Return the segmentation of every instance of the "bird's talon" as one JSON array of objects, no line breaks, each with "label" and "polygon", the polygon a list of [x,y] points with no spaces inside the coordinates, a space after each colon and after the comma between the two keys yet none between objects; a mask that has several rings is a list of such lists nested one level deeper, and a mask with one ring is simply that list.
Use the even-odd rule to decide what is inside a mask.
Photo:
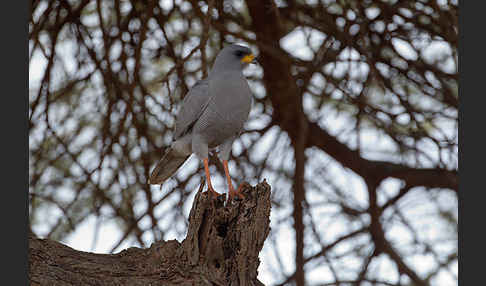
[{"label": "bird's talon", "polygon": [[214,188],[210,187],[208,187],[208,192],[210,196],[214,199],[217,199],[221,194],[214,190]]},{"label": "bird's talon", "polygon": [[229,201],[231,201],[236,197],[240,198],[238,199],[241,200],[242,200],[246,197],[241,193],[241,189],[249,183],[247,183],[245,182],[240,185],[237,190],[235,190],[232,188],[230,189],[229,194]]},{"label": "bird's talon", "polygon": [[239,198],[237,199],[239,200],[243,200],[245,198],[244,195],[235,191],[236,192],[231,192],[229,195],[229,199],[230,201],[236,198],[235,197]]}]

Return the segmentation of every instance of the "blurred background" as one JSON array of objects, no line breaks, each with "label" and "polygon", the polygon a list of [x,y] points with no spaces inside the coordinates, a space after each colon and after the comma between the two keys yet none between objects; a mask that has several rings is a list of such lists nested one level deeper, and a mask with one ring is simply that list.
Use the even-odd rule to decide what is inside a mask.
[{"label": "blurred background", "polygon": [[[377,1],[340,0],[154,1],[73,0],[60,1],[33,0],[29,22],[29,228],[39,237],[57,240],[79,250],[101,253],[116,253],[131,246],[146,247],[157,240],[184,239],[189,211],[204,172],[201,163],[193,156],[163,187],[146,185],[148,175],[171,141],[175,118],[186,93],[197,80],[206,77],[217,52],[228,43],[247,44],[259,57],[260,66],[250,66],[244,71],[254,95],[252,111],[243,133],[233,146],[230,172],[237,186],[245,181],[253,185],[266,179],[272,188],[271,230],[260,256],[259,280],[268,285],[457,285],[458,155],[458,2],[445,0]],[[227,192],[222,165],[214,153],[210,159],[214,188],[220,192]]]}]

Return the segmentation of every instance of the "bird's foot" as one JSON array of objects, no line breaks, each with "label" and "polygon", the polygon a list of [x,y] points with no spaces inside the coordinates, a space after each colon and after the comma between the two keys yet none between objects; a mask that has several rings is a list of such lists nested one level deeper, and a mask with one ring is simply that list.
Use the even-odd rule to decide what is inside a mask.
[{"label": "bird's foot", "polygon": [[236,191],[232,186],[231,186],[229,190],[229,197],[228,201],[230,202],[236,197],[238,197],[238,199],[242,200],[245,198],[243,194],[241,192],[242,188],[250,184],[246,183],[248,182],[243,182],[238,188]]},{"label": "bird's foot", "polygon": [[208,186],[208,192],[210,196],[214,199],[217,199],[221,194],[214,190],[215,189],[211,186]]}]

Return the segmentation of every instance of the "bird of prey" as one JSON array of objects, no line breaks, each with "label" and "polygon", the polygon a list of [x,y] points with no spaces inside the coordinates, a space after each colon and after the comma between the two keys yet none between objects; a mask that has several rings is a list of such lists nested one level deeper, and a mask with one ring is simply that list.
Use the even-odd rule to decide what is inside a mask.
[{"label": "bird of prey", "polygon": [[247,81],[243,74],[243,68],[252,63],[256,63],[255,56],[249,48],[240,45],[232,44],[222,49],[218,54],[207,78],[198,81],[189,91],[183,101],[181,109],[176,118],[173,142],[153,170],[149,179],[149,184],[161,184],[175,173],[193,152],[203,161],[208,189],[211,195],[216,197],[220,194],[214,190],[211,181],[208,163],[208,151],[219,146],[219,156],[222,160],[229,190],[229,198],[230,202],[234,197],[244,198],[240,192],[241,186],[236,191],[232,184],[228,168],[228,161],[234,140],[238,137],[248,117],[252,103],[252,95]]}]

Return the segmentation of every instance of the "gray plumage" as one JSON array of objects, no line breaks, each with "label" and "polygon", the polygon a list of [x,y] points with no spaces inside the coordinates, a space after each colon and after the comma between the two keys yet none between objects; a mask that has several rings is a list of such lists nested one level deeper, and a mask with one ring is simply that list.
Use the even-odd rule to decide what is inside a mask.
[{"label": "gray plumage", "polygon": [[222,160],[229,160],[232,144],[241,131],[248,117],[251,108],[252,100],[251,92],[247,81],[242,72],[248,61],[241,61],[245,56],[252,55],[251,50],[246,47],[238,45],[230,45],[221,50],[217,56],[208,77],[197,82],[190,90],[183,101],[181,109],[176,119],[173,142],[152,172],[149,180],[149,184],[161,184],[176,172],[179,167],[194,153],[202,160],[208,158],[208,150],[219,146],[219,155]]}]

